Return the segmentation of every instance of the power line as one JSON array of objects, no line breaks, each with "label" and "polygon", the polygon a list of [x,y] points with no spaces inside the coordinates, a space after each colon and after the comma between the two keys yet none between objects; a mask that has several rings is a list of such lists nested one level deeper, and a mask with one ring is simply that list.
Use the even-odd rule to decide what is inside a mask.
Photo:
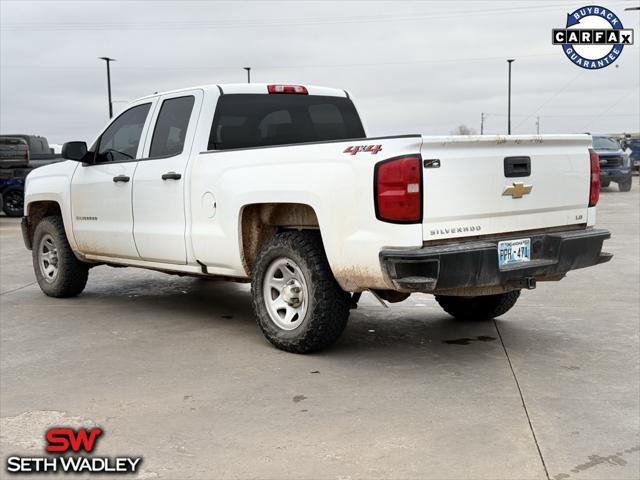
[{"label": "power line", "polygon": [[[463,62],[467,63],[488,61],[495,60],[503,60],[503,56],[495,56],[491,57],[457,58],[418,60],[410,60],[391,62],[379,62],[381,61],[358,63],[332,64],[274,65],[255,65],[251,68],[272,69],[291,69],[314,68],[354,68],[422,64],[456,63]],[[236,65],[200,65],[196,66],[184,65],[179,66],[173,65],[161,65],[157,66],[145,65],[128,66],[124,65],[119,67],[119,70],[201,70],[209,71],[216,70],[235,70],[240,66]],[[3,65],[2,69],[41,69],[62,70],[77,69],[85,71],[92,67],[63,65]],[[532,54],[519,56],[519,58],[548,57],[557,56],[553,52],[548,54]]]},{"label": "power line", "polygon": [[[546,114],[536,116],[542,118],[556,118],[579,117],[584,117],[590,115],[583,113],[573,113],[569,114]],[[640,117],[640,112],[638,113],[624,113],[620,114],[618,113],[607,115],[612,117],[635,116]],[[484,117],[493,116],[506,117],[506,114],[494,113],[488,113],[484,112]],[[513,115],[511,116],[524,117],[529,115]]]},{"label": "power line", "polygon": [[[592,117],[589,123],[584,129],[588,131],[593,124],[594,124],[597,119],[606,114],[619,104],[623,100],[627,97],[629,91],[636,91],[640,88],[640,84],[639,84],[631,88],[626,89],[621,97],[620,97],[615,101],[607,106],[604,110],[597,114]],[[613,114],[609,116],[614,116]]]},{"label": "power line", "polygon": [[205,21],[156,21],[149,23],[7,23],[0,26],[4,31],[42,31],[85,30],[92,31],[134,29],[139,30],[155,30],[204,29],[214,28],[218,29],[243,28],[326,25],[376,23],[381,22],[385,23],[409,21],[409,22],[492,15],[500,15],[523,11],[530,13],[541,12],[571,8],[570,4],[560,6],[556,4],[552,5],[512,7],[466,11],[448,12],[443,11],[420,15],[402,16],[391,16],[387,15],[373,16],[354,16],[338,18],[332,17],[308,17],[277,20],[263,20],[249,21],[245,20]]},{"label": "power line", "polygon": [[585,70],[581,70],[565,84],[545,101],[541,104],[532,112],[525,117],[516,127],[517,129],[526,122],[530,118],[539,112],[543,107],[549,103],[554,99],[568,87],[579,77],[583,74]]},{"label": "power line", "polygon": [[[640,112],[636,113],[608,113],[614,108],[623,100],[628,96],[626,91],[625,94],[611,105],[607,107],[601,112],[595,115],[593,115],[588,126],[576,131],[588,131],[598,118],[606,115],[607,118],[627,118],[632,117],[638,119],[640,122]],[[589,114],[581,113],[569,113],[567,114],[558,114],[540,115],[536,117],[536,129],[538,130],[541,125],[541,120],[547,118],[553,118],[557,119],[562,118],[590,118]],[[483,112],[481,115],[481,131],[487,130],[487,125],[491,126],[491,122],[488,121],[490,117],[506,117],[506,114],[499,113]],[[526,115],[516,115],[522,117]],[[637,89],[640,85],[633,88]]]}]

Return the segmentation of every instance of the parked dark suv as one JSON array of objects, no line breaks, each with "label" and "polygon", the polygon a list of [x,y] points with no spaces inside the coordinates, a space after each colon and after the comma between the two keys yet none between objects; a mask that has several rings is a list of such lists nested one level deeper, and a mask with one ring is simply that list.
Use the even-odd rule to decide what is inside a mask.
[{"label": "parked dark suv", "polygon": [[608,187],[612,181],[617,183],[620,191],[627,192],[631,190],[632,182],[632,167],[630,163],[630,157],[625,153],[617,139],[613,137],[604,135],[592,135],[593,141],[593,147],[600,157],[600,179],[602,187]]},{"label": "parked dark suv", "polygon": [[35,135],[15,134],[13,135],[0,135],[0,205],[7,216],[18,217],[23,216],[23,202],[25,178],[34,168],[62,160],[49,146],[47,138]]}]

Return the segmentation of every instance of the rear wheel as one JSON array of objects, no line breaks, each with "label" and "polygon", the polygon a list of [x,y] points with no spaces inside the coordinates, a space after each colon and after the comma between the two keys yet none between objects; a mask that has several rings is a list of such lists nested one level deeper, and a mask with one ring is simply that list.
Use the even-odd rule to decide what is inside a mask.
[{"label": "rear wheel", "polygon": [[2,194],[3,200],[3,204],[2,208],[5,214],[10,217],[19,217],[23,216],[24,192],[21,187],[8,187]]},{"label": "rear wheel", "polygon": [[632,186],[632,179],[630,178],[626,180],[619,182],[618,186],[620,191],[623,192],[628,192],[631,190]]},{"label": "rear wheel", "polygon": [[606,188],[610,186],[610,180],[602,181],[601,179],[600,185],[602,188]]},{"label": "rear wheel", "polygon": [[267,339],[279,349],[296,353],[307,353],[327,347],[337,340],[346,326],[349,313],[349,295],[340,288],[331,271],[318,232],[285,232],[277,235],[265,244],[256,259],[252,274],[252,290],[253,306],[259,325]]},{"label": "rear wheel", "polygon": [[67,240],[63,224],[62,218],[58,216],[51,216],[43,219],[37,226],[34,234],[32,256],[36,279],[43,293],[52,297],[71,297],[80,294],[85,287],[87,281],[89,266],[76,258]]},{"label": "rear wheel", "polygon": [[510,292],[494,295],[470,297],[436,295],[436,300],[446,312],[457,319],[464,320],[488,320],[502,315],[511,309],[515,304],[520,295],[520,290],[516,290]]}]

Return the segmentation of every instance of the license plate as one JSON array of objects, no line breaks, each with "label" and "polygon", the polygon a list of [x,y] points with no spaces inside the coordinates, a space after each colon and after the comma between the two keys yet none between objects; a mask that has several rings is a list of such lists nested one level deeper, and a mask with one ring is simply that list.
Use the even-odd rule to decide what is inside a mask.
[{"label": "license plate", "polygon": [[499,266],[502,266],[529,262],[531,259],[531,240],[529,238],[525,239],[502,241],[498,243]]}]

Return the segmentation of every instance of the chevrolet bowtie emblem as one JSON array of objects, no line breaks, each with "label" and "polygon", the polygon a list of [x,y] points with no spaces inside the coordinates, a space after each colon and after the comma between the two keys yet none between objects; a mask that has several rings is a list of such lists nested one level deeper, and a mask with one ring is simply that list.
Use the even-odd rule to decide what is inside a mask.
[{"label": "chevrolet bowtie emblem", "polygon": [[512,186],[506,187],[502,195],[510,195],[514,198],[521,198],[525,195],[530,193],[532,189],[532,185],[526,185],[522,182],[514,182]]}]

